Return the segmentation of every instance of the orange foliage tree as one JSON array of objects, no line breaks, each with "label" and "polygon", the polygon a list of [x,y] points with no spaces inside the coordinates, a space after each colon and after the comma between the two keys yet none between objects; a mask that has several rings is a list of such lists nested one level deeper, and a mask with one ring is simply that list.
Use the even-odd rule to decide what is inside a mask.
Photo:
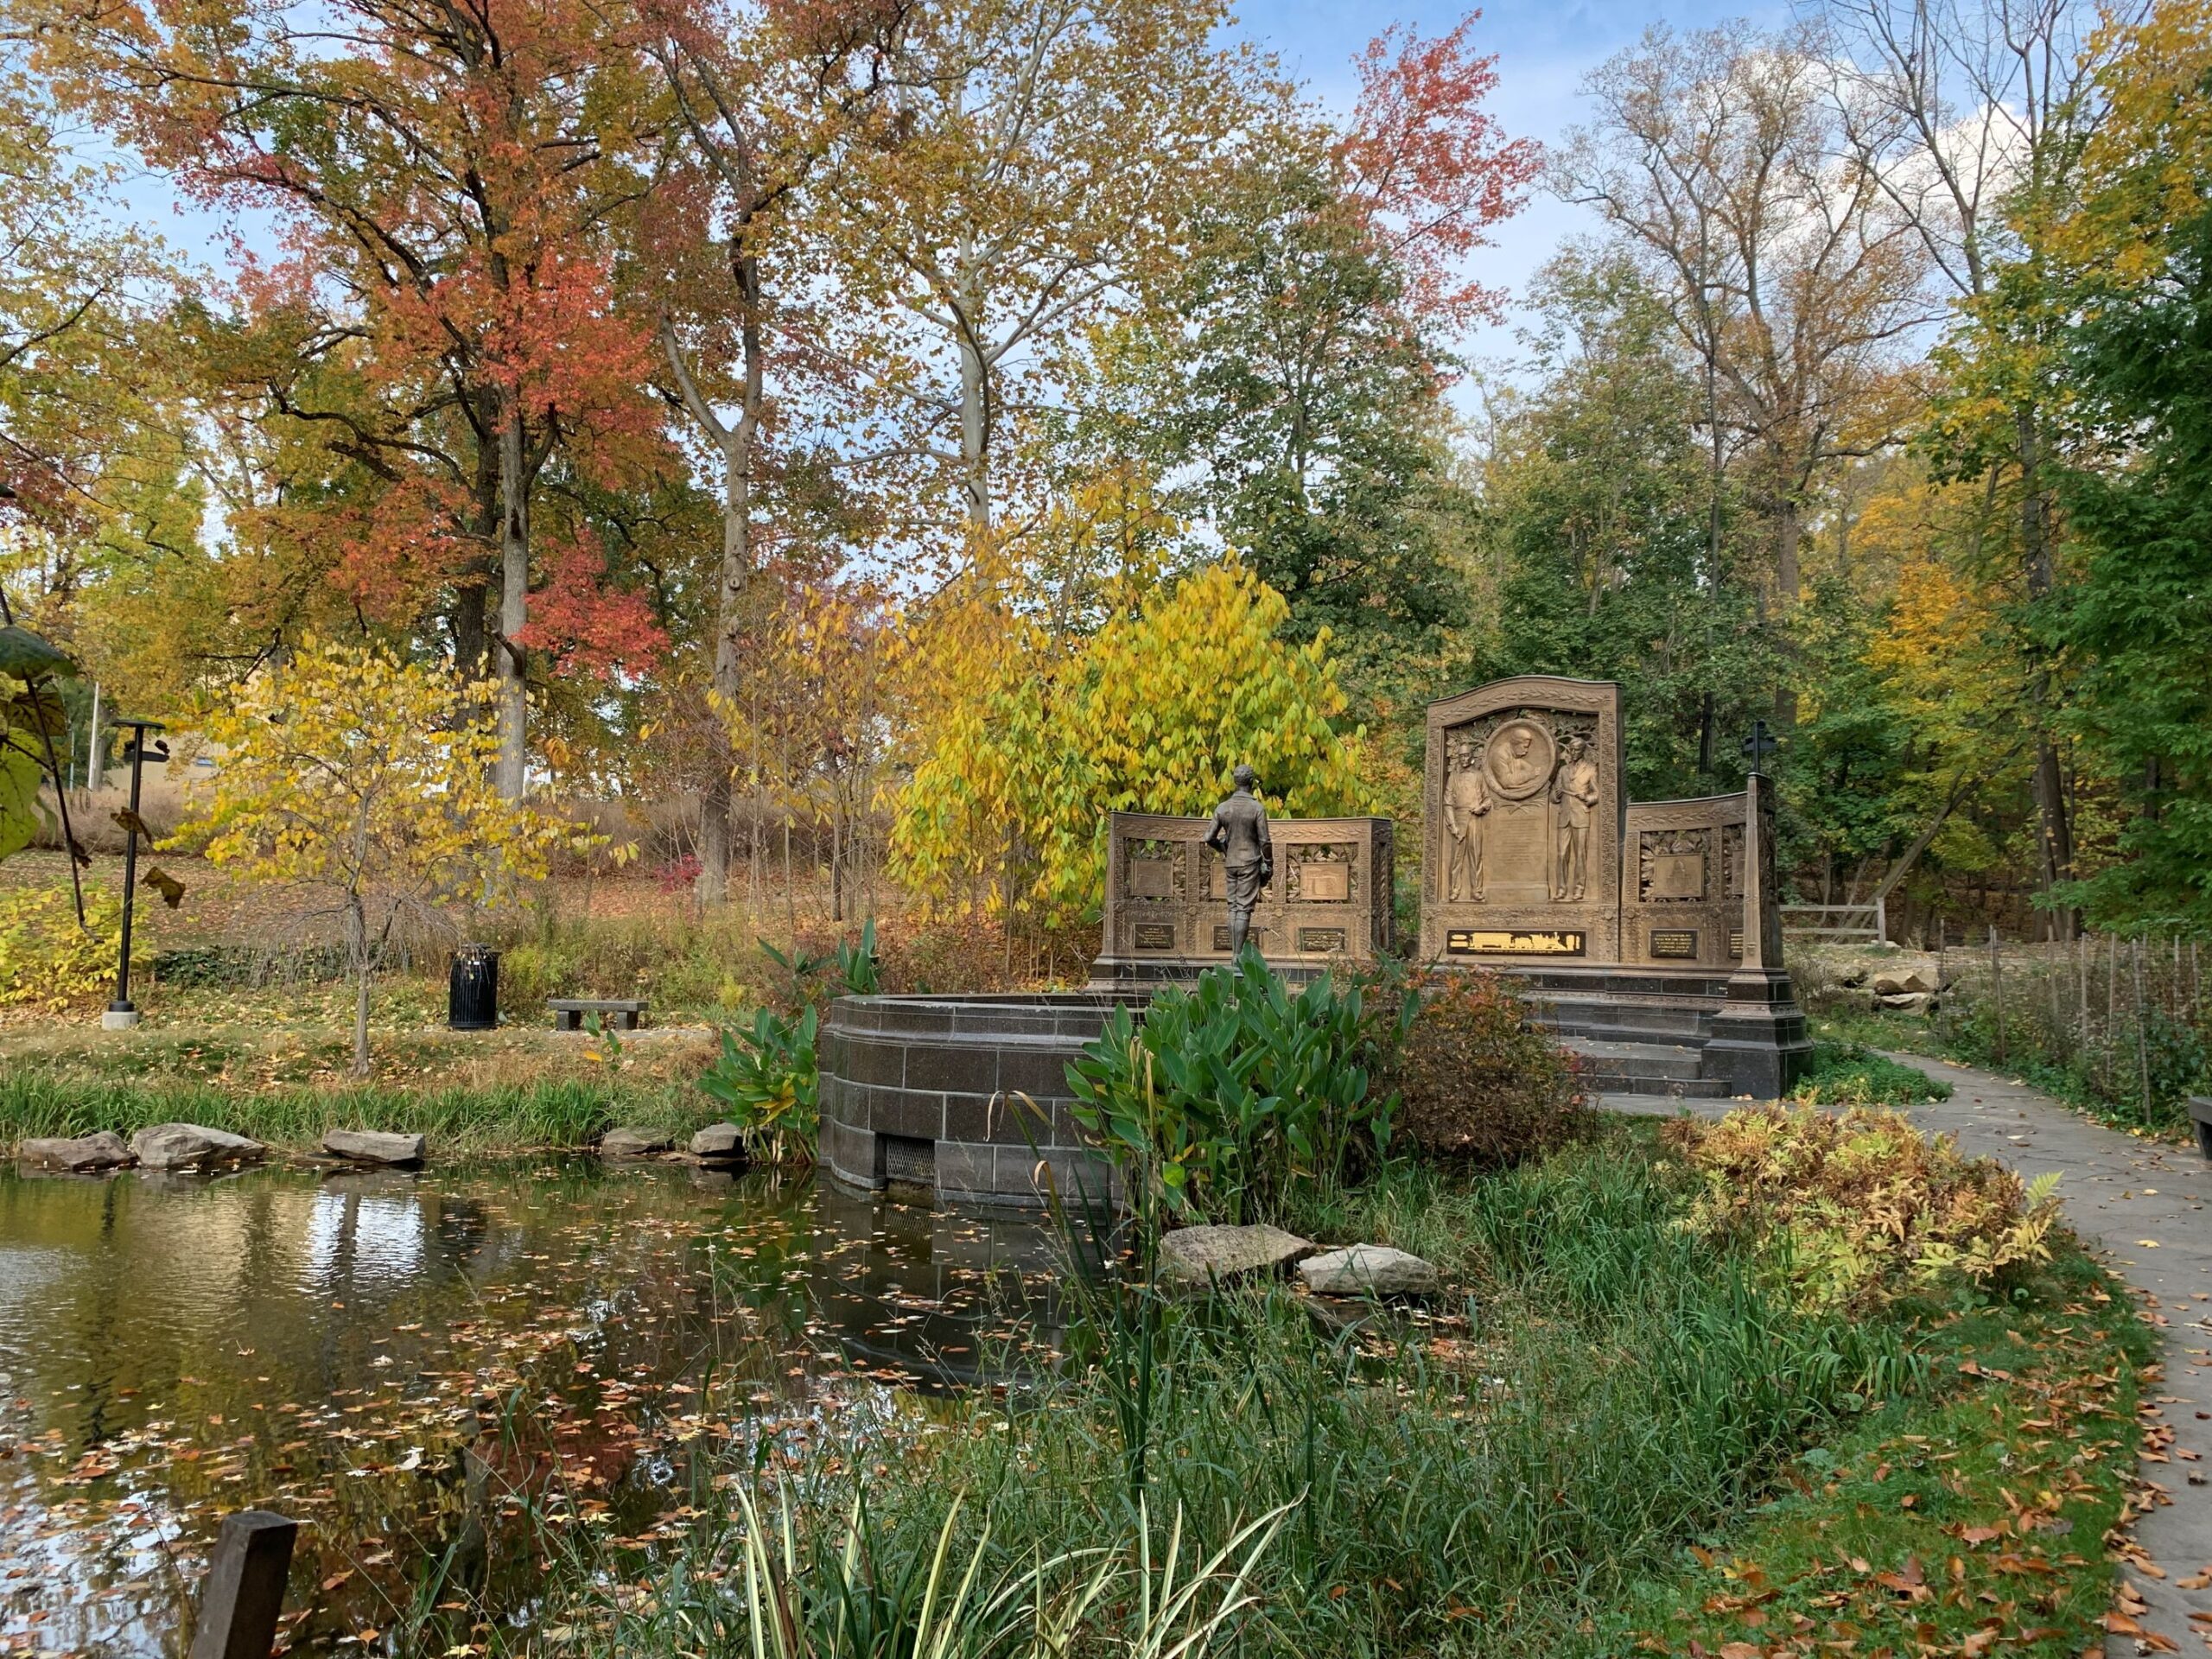
[{"label": "orange foliage tree", "polygon": [[40,63],[64,102],[93,117],[204,200],[276,213],[286,247],[270,264],[245,261],[236,293],[246,329],[229,363],[272,422],[292,424],[324,454],[325,476],[282,492],[261,531],[309,547],[365,611],[408,623],[442,611],[458,662],[497,680],[498,784],[510,799],[524,790],[529,652],[540,645],[577,664],[650,656],[658,633],[643,601],[607,579],[605,552],[588,533],[533,539],[533,509],[552,462],[602,486],[633,480],[661,461],[658,419],[644,395],[651,334],[615,301],[616,223],[639,194],[650,110],[643,68],[606,11],[576,0],[476,0],[430,10],[378,0],[218,0],[213,4],[51,6],[27,0]]}]

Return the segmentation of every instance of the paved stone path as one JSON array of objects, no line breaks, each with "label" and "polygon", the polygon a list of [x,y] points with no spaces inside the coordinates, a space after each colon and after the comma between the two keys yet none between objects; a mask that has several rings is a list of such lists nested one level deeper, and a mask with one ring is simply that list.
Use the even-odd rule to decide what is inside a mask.
[{"label": "paved stone path", "polygon": [[[2212,1623],[2189,1624],[2193,1611],[2212,1616],[2212,1588],[2182,1590],[2177,1582],[2212,1568],[2212,1166],[2193,1148],[2143,1141],[2097,1124],[2038,1091],[1983,1071],[1919,1056],[1891,1056],[1953,1084],[1951,1100],[1905,1109],[1918,1127],[1955,1135],[1965,1151],[1997,1156],[2028,1178],[2059,1172],[2059,1194],[2071,1227],[2120,1274],[2149,1295],[2148,1309],[2164,1332],[2166,1379],[2155,1409],[2174,1433],[2164,1461],[2145,1460],[2141,1471],[2173,1499],[2139,1521],[2136,1538],[2166,1576],[2128,1573],[2152,1610],[2138,1622],[2196,1654],[2212,1647]],[[1691,1109],[1718,1116],[1732,1103],[1669,1101],[1608,1094],[1600,1102],[1606,1109],[1650,1115]],[[2109,1659],[2135,1659],[2144,1649],[2132,1636],[2108,1637]]]}]

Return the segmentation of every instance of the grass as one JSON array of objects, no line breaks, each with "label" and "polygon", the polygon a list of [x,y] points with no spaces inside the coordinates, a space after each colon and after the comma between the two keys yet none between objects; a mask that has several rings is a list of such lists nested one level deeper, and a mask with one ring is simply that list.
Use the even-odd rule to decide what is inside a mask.
[{"label": "grass", "polygon": [[1638,1586],[1619,1624],[1651,1652],[1770,1650],[1777,1643],[1857,1643],[1855,1651],[2068,1656],[2104,1649],[2102,1620],[2114,1582],[2104,1535],[2124,1520],[2135,1450],[2134,1410],[2154,1352],[2152,1337],[2096,1266],[2070,1246],[2022,1296],[2005,1305],[1923,1313],[1920,1348],[1932,1378],[1928,1388],[1799,1454],[1776,1492],[1734,1529],[1688,1552],[1675,1575]]},{"label": "grass", "polygon": [[695,1082],[711,1050],[702,1035],[647,1032],[612,1045],[587,1036],[541,1030],[467,1033],[431,1027],[381,1029],[374,1035],[375,1074],[364,1083],[350,1077],[351,1032],[312,1017],[258,1019],[232,999],[226,1020],[194,1024],[150,1024],[125,1033],[104,1033],[87,1021],[0,1027],[0,1141],[109,1128],[123,1134],[150,1122],[196,1122],[279,1145],[313,1145],[329,1127],[423,1132],[444,1150],[477,1152],[582,1146],[613,1123],[683,1131],[721,1116]]},{"label": "grass", "polygon": [[[836,1578],[848,1556],[855,1490],[865,1494],[866,1555],[887,1583],[936,1557],[976,1563],[986,1582],[1043,1559],[1123,1559],[1180,1517],[1185,1550],[1203,1558],[1278,1508],[1286,1516],[1250,1580],[1258,1602],[1225,1640],[1245,1656],[1592,1656],[1691,1649],[1815,1637],[1859,1652],[1983,1651],[1993,1630],[2018,1653],[2079,1652],[2112,1586],[2100,1540],[2120,1519],[2138,1376],[2150,1342],[2096,1268],[2072,1249],[1999,1305],[1920,1303],[1849,1316],[1797,1313],[1764,1293],[1745,1260],[1681,1229],[1683,1187],[1639,1126],[1510,1173],[1466,1180],[1405,1169],[1363,1190],[1312,1199],[1293,1222],[1321,1237],[1370,1237],[1428,1253],[1455,1288],[1433,1312],[1387,1313],[1347,1331],[1318,1321],[1284,1288],[1190,1302],[1131,1302],[1077,1332],[1078,1362],[1008,1395],[952,1402],[897,1456],[855,1443],[764,1484],[798,1503],[791,1573],[802,1584]],[[561,1582],[582,1650],[749,1652],[740,1522],[728,1492],[756,1489],[754,1468],[703,1483],[683,1563],[647,1575],[608,1557],[571,1556]],[[1086,1637],[1111,1648],[1128,1609],[1101,1605]]]},{"label": "grass", "polygon": [[572,1148],[588,1145],[616,1123],[686,1133],[716,1119],[714,1103],[696,1090],[664,1084],[640,1090],[583,1081],[415,1089],[289,1087],[245,1094],[190,1080],[83,1084],[17,1073],[0,1075],[0,1141],[112,1130],[124,1136],[148,1124],[188,1121],[280,1146],[310,1147],[332,1128],[423,1133],[441,1153]]},{"label": "grass", "polygon": [[1953,1095],[1951,1085],[1913,1067],[1896,1062],[1859,1044],[1822,1039],[1816,1041],[1811,1064],[1791,1092],[1790,1099],[1800,1103],[1827,1105],[1901,1105],[1946,1100]]}]

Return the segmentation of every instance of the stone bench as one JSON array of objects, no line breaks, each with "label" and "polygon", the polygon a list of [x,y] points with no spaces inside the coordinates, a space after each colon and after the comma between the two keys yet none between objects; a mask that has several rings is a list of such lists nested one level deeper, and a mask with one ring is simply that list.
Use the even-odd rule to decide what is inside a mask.
[{"label": "stone bench", "polygon": [[605,1025],[619,1025],[620,1029],[635,1030],[639,1027],[646,1004],[642,999],[556,998],[549,1000],[549,1007],[554,1014],[556,1029],[563,1031],[581,1031],[585,1014],[600,1014]]},{"label": "stone bench", "polygon": [[2212,1159],[2212,1096],[2193,1095],[2188,1097],[2187,1103],[2199,1150],[2207,1159]]}]

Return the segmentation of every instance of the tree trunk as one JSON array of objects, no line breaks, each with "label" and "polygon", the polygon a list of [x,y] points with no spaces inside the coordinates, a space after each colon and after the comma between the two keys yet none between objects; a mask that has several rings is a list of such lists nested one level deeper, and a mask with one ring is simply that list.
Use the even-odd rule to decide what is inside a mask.
[{"label": "tree trunk", "polygon": [[497,686],[499,748],[495,768],[495,783],[503,799],[521,800],[526,784],[526,664],[518,636],[526,626],[529,566],[528,479],[524,435],[520,410],[510,408],[500,429],[500,490],[499,550],[501,587]]},{"label": "tree trunk", "polygon": [[358,894],[349,897],[346,918],[348,950],[356,975],[356,989],[352,1075],[358,1078],[370,1076],[369,1022],[372,969],[365,930],[365,917]]},{"label": "tree trunk", "polygon": [[[2037,728],[2037,759],[2032,784],[2038,819],[2038,846],[2043,886],[2046,892],[2072,875],[2073,849],[2064,781],[2056,751],[2045,728],[2051,690],[2048,671],[2038,663],[2031,692],[2032,715]],[[2016,436],[2022,480],[2021,529],[2024,574],[2031,604],[2049,598],[2056,580],[2051,547],[2050,495],[2040,476],[2040,435],[2034,405],[2023,404],[2016,407]],[[2063,940],[2073,937],[2077,921],[2070,907],[2050,912],[2053,938]]]},{"label": "tree trunk", "polygon": [[960,283],[959,332],[957,347],[960,377],[963,490],[967,518],[973,531],[988,531],[991,519],[988,474],[988,373],[982,346],[982,296],[976,287],[971,242],[963,235]]},{"label": "tree trunk", "polygon": [[663,345],[688,412],[721,449],[724,465],[723,544],[718,580],[712,685],[716,700],[709,747],[713,771],[702,800],[700,872],[695,888],[702,906],[717,907],[727,902],[729,868],[734,852],[734,777],[738,763],[727,718],[741,691],[739,645],[747,618],[753,560],[751,537],[752,461],[765,397],[765,340],[761,326],[762,284],[757,258],[732,247],[731,270],[739,301],[741,371],[739,419],[733,427],[724,427],[692,379],[672,328],[663,327]]}]

